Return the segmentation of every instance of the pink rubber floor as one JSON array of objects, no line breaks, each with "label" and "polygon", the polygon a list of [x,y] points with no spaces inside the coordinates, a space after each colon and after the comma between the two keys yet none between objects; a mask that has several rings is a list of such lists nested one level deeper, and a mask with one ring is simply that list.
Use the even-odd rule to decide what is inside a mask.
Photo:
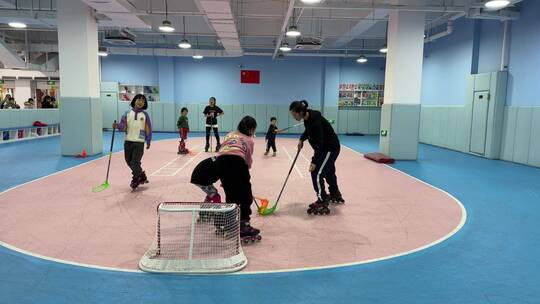
[{"label": "pink rubber floor", "polygon": [[[464,216],[461,205],[445,193],[390,168],[364,159],[360,154],[343,147],[337,163],[338,181],[347,204],[333,207],[331,216],[308,216],[305,207],[315,199],[308,168],[312,150],[306,146],[292,173],[276,214],[268,217],[259,217],[254,210],[252,225],[262,230],[263,242],[243,246],[250,263],[244,271],[267,271],[325,266],[366,261],[400,254],[426,246],[446,237],[459,227]],[[0,195],[0,240],[12,246],[47,257],[78,263],[133,270],[138,269],[138,261],[151,244],[155,232],[156,204],[165,201],[201,201],[205,195],[188,181],[194,166],[209,154],[202,152],[203,138],[193,138],[188,145],[196,151],[194,155],[177,157],[177,140],[154,142],[151,149],[145,152],[143,166],[151,182],[132,193],[129,188],[130,172],[123,160],[123,152],[114,154],[111,167],[110,188],[100,193],[92,193],[91,188],[103,182],[107,161],[106,157],[8,191]],[[278,157],[263,156],[265,144],[263,139],[257,138],[252,173],[253,194],[275,201],[295,153],[296,140],[277,138]]]}]

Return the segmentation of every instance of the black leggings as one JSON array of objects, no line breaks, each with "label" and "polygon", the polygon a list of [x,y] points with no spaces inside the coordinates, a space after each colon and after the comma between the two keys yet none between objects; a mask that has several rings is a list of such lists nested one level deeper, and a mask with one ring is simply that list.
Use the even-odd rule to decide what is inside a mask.
[{"label": "black leggings", "polygon": [[324,181],[328,183],[330,195],[335,195],[339,193],[339,189],[337,183],[337,177],[335,173],[335,163],[340,152],[339,148],[337,151],[330,151],[324,152],[324,157],[315,164],[316,166],[315,170],[311,173],[312,181],[314,189],[316,192],[318,200],[324,201],[329,195],[326,193]]},{"label": "black leggings", "polygon": [[269,152],[270,148],[272,148],[273,152],[276,152],[275,138],[273,139],[268,139],[267,142],[266,152]]},{"label": "black leggings", "polygon": [[210,137],[211,129],[213,129],[216,140],[216,145],[220,145],[220,139],[217,127],[208,127],[207,125],[206,130],[206,146],[209,146],[209,141]]},{"label": "black leggings", "polygon": [[253,197],[251,188],[249,168],[242,157],[234,155],[222,155],[214,159],[210,158],[204,160],[196,166],[191,177],[191,183],[201,186],[207,186],[212,184],[220,178],[226,197],[225,200],[228,203],[236,203],[240,208],[242,221],[250,221],[251,212],[251,205],[253,201]]},{"label": "black leggings", "polygon": [[137,142],[125,141],[124,146],[124,150],[125,160],[128,165],[132,171],[132,176],[134,180],[138,179],[143,171],[141,165],[141,160],[143,156],[144,152],[144,142]]}]

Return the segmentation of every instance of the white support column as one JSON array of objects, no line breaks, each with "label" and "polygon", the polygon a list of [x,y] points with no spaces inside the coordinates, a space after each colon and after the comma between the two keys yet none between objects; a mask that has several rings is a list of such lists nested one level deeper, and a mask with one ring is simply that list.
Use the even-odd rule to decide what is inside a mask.
[{"label": "white support column", "polygon": [[397,159],[412,160],[417,159],[422,74],[424,38],[424,30],[425,12],[392,11],[389,15],[388,38],[388,49],[385,78],[385,102],[382,109],[381,122],[380,152]]},{"label": "white support column", "polygon": [[102,153],[102,118],[99,83],[98,41],[97,24],[90,7],[80,1],[66,0],[57,0],[57,9],[60,86],[60,94],[61,151],[63,155],[77,155],[85,148],[90,155]]}]

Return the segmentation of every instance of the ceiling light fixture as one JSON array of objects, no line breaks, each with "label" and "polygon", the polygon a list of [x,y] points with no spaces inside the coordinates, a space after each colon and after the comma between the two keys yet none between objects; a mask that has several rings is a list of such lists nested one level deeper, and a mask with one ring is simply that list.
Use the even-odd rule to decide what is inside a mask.
[{"label": "ceiling light fixture", "polygon": [[301,33],[297,28],[296,26],[292,25],[287,29],[286,36],[291,37],[297,37],[301,35]]},{"label": "ceiling light fixture", "polygon": [[159,30],[163,32],[173,32],[175,29],[170,21],[166,20],[165,20],[161,23],[163,24],[159,26]]},{"label": "ceiling light fixture", "polygon": [[288,52],[292,50],[288,43],[286,42],[282,43],[282,44],[279,49],[284,52]]},{"label": "ceiling light fixture", "polygon": [[8,25],[13,28],[22,29],[27,27],[28,26],[24,23],[20,22],[9,22]]},{"label": "ceiling light fixture", "polygon": [[163,32],[172,32],[176,29],[172,26],[172,23],[168,20],[168,5],[167,0],[165,0],[166,17],[165,19],[159,27],[159,30]]},{"label": "ceiling light fixture", "polygon": [[191,44],[189,42],[186,38],[186,29],[185,16],[183,16],[183,30],[184,36],[182,40],[181,41],[178,46],[183,49],[187,49],[191,48]]},{"label": "ceiling light fixture", "polygon": [[99,47],[98,50],[98,55],[102,57],[104,57],[108,56],[108,52],[106,47]]},{"label": "ceiling light fixture", "polygon": [[508,0],[490,0],[492,1],[488,1],[484,4],[486,8],[492,9],[496,9],[496,10],[504,8],[510,4],[510,1]]},{"label": "ceiling light fixture", "polygon": [[361,55],[357,60],[358,63],[365,63],[369,60],[363,55]]},{"label": "ceiling light fixture", "polygon": [[183,49],[187,49],[191,48],[191,44],[186,39],[182,39],[180,43],[179,42],[178,46]]}]

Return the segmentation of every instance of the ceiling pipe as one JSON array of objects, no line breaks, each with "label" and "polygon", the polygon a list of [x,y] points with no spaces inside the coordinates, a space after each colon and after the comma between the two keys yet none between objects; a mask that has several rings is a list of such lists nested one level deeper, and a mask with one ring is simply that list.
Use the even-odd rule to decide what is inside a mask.
[{"label": "ceiling pipe", "polygon": [[[353,53],[355,54],[347,53],[348,54],[342,53],[288,53],[284,56],[287,57],[291,56],[294,57],[333,57],[352,58],[356,58],[364,53]],[[272,55],[272,53],[266,52],[245,52],[245,55],[256,56],[268,56]],[[383,54],[375,54],[371,55],[364,55],[369,58],[378,57],[382,58],[387,57]]]},{"label": "ceiling pipe", "polygon": [[502,47],[501,58],[500,71],[508,71],[509,57],[509,50],[510,36],[511,34],[510,29],[511,21],[507,20],[503,22],[504,29],[503,30],[503,36]]},{"label": "ceiling pipe", "polygon": [[295,5],[295,0],[289,0],[289,3],[288,8],[283,21],[280,33],[278,36],[272,57],[272,59],[275,59],[277,55],[279,48],[281,45],[285,34],[289,24],[289,20],[291,17],[293,13]]},{"label": "ceiling pipe", "polygon": [[[179,57],[192,57],[194,53],[194,50],[188,50],[157,48],[131,48],[111,47],[107,49],[111,55],[135,55]],[[362,52],[352,53],[348,49],[346,54],[342,52],[322,53],[289,53],[285,56],[302,57],[332,57],[355,58],[365,53]],[[240,57],[233,54],[229,54],[224,50],[197,50],[197,54],[202,55],[205,57]],[[272,51],[264,52],[254,52],[244,52],[244,55],[255,56],[272,56]],[[377,57],[384,58],[385,54],[368,54],[367,57],[372,58]]]},{"label": "ceiling pipe", "polygon": [[377,4],[358,4],[351,2],[346,3],[341,3],[338,5],[330,5],[322,3],[317,5],[307,4],[299,4],[294,7],[297,8],[319,9],[326,10],[393,10],[406,11],[429,12],[443,12],[454,13],[465,12],[469,10],[469,6],[430,6],[408,5]]},{"label": "ceiling pipe", "polygon": [[208,25],[214,30],[219,41],[218,42],[224,49],[227,54],[235,57],[240,56],[244,53],[240,43],[238,30],[236,25],[236,21],[232,12],[230,0],[222,0],[218,1],[210,0],[194,0],[195,3],[199,10],[205,13],[203,17]]}]

